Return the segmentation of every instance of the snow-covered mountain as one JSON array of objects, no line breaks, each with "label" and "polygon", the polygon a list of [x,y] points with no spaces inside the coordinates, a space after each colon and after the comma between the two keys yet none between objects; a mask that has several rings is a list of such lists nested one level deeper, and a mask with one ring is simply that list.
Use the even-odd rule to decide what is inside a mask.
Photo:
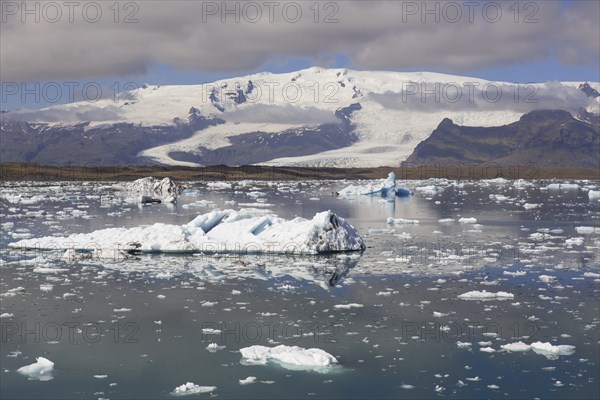
[{"label": "snow-covered mountain", "polygon": [[47,163],[158,164],[187,166],[253,164],[308,166],[368,167],[397,165],[408,157],[419,143],[428,138],[442,120],[449,117],[456,125],[486,127],[512,124],[527,112],[538,109],[564,109],[575,115],[582,110],[597,114],[600,109],[600,98],[587,95],[590,90],[600,90],[600,83],[573,82],[517,85],[465,77],[423,72],[408,73],[356,71],[345,69],[327,69],[315,67],[295,72],[279,74],[263,73],[198,85],[166,86],[149,85],[121,96],[119,100],[105,99],[93,103],[81,102],[55,106],[40,110],[19,110],[1,114],[2,162],[19,161]]}]

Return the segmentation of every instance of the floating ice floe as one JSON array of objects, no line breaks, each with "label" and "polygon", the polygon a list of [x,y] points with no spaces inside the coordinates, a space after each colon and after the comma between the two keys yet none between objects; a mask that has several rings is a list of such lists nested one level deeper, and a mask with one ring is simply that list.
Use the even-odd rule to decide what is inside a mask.
[{"label": "floating ice floe", "polygon": [[556,359],[560,356],[572,355],[575,351],[575,346],[567,345],[553,345],[548,342],[535,342],[531,344],[531,349],[535,352],[539,354],[543,355],[548,359]]},{"label": "floating ice floe", "polygon": [[310,370],[325,371],[326,368],[338,363],[338,361],[335,357],[321,349],[313,348],[307,349],[296,346],[291,346],[281,345],[274,347],[270,347],[256,345],[240,349],[243,358],[243,362],[248,365],[264,365],[271,361],[279,364],[286,369],[297,370]]},{"label": "floating ice floe", "polygon": [[589,189],[588,194],[589,201],[600,201],[600,190],[590,190]]},{"label": "floating ice floe", "polygon": [[51,361],[43,357],[37,357],[35,363],[19,368],[17,372],[28,377],[31,380],[48,381],[54,378],[52,374],[54,369],[54,363]]},{"label": "floating ice floe", "polygon": [[13,248],[30,249],[91,251],[98,257],[114,257],[118,252],[137,253],[239,253],[258,254],[263,253],[314,254],[365,250],[365,243],[354,227],[330,211],[318,213],[310,220],[299,218],[288,220],[272,215],[257,216],[243,211],[225,210],[216,210],[206,214],[200,215],[186,225],[173,225],[158,223],[152,225],[132,228],[113,228],[103,229],[84,234],[76,234],[65,237],[54,237],[50,236],[23,240],[8,245]]},{"label": "floating ice floe", "polygon": [[341,197],[352,197],[358,195],[366,195],[386,197],[392,197],[396,196],[401,197],[408,197],[412,195],[412,193],[408,188],[402,187],[396,188],[396,177],[394,172],[390,172],[387,179],[376,183],[364,185],[351,185],[339,191],[338,194]]},{"label": "floating ice floe", "polygon": [[346,309],[357,308],[361,308],[364,306],[361,304],[354,303],[350,303],[348,304],[340,304],[334,305],[334,308],[337,309]]},{"label": "floating ice floe", "polygon": [[519,341],[518,342],[502,345],[501,348],[510,352],[524,352],[532,350],[536,353],[544,356],[549,359],[556,359],[560,356],[572,355],[575,351],[575,346],[567,345],[553,345],[547,342],[535,342],[530,345]]},{"label": "floating ice floe", "polygon": [[[161,180],[153,177],[145,177],[126,184],[124,187],[118,185],[117,189],[128,191],[128,192],[142,194],[137,200],[142,204],[165,201],[171,203],[176,202],[178,195],[186,188],[167,177]],[[161,199],[157,199],[152,196],[159,196]]]},{"label": "floating ice floe", "polygon": [[459,299],[468,300],[498,300],[513,299],[514,295],[510,293],[500,291],[496,293],[484,291],[472,291],[462,294],[458,296]]},{"label": "floating ice floe", "polygon": [[172,395],[179,396],[183,396],[195,394],[214,392],[217,388],[216,386],[200,386],[195,384],[191,382],[187,382],[187,383],[177,387],[171,392]]},{"label": "floating ice floe", "polygon": [[501,348],[507,351],[512,352],[523,352],[528,351],[531,349],[531,345],[529,345],[519,341],[519,342],[512,343],[503,345],[501,345]]},{"label": "floating ice floe", "polygon": [[554,183],[547,185],[546,188],[552,190],[576,190],[580,188],[578,184],[564,183]]},{"label": "floating ice floe", "polygon": [[579,234],[600,234],[600,227],[586,226],[577,226],[579,227],[575,227],[576,232]]},{"label": "floating ice floe", "polygon": [[250,384],[255,383],[255,382],[257,378],[253,376],[248,376],[247,378],[241,379],[239,380],[239,384],[243,385],[247,385]]}]

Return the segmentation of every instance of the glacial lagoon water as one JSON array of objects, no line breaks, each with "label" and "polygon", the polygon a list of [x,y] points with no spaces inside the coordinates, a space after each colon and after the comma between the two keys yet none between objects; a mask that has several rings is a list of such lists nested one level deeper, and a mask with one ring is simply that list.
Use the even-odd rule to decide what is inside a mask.
[{"label": "glacial lagoon water", "polygon": [[[439,180],[404,182],[416,195],[392,200],[361,196],[342,198],[331,195],[351,182],[235,182],[219,185],[191,181],[177,204],[137,205],[134,197],[113,190],[114,182],[31,182],[3,183],[0,204],[1,364],[0,397],[4,399],[174,398],[173,389],[188,382],[217,389],[185,398],[313,399],[350,398],[596,398],[600,392],[600,261],[600,203],[587,192],[600,188],[600,181],[577,181],[560,187],[553,182],[503,181],[460,182]],[[9,250],[6,245],[24,238],[87,232],[108,227],[131,227],[158,222],[183,224],[215,208],[252,208],[287,218],[308,217],[329,208],[355,226],[368,244],[365,253],[327,256],[241,255],[147,255],[109,260],[64,259],[62,253]],[[304,370],[274,363],[250,365],[242,359],[239,349],[254,345],[275,346],[280,344],[325,350],[339,361],[332,367]],[[50,380],[32,380],[16,371],[36,361],[41,356],[55,363]],[[492,293],[504,292],[513,296],[486,300],[465,300],[458,296],[472,291]],[[524,351],[508,351],[504,345],[525,342]],[[528,347],[534,343],[549,343],[554,352]],[[575,346],[564,352],[551,346]],[[239,383],[249,377],[256,377],[252,384]]]}]

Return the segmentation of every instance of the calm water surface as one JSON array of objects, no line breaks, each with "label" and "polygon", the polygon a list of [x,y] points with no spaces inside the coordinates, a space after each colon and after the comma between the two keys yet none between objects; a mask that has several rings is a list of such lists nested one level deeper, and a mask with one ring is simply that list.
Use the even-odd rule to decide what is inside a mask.
[{"label": "calm water surface", "polygon": [[[194,181],[175,205],[138,206],[126,193],[115,192],[111,183],[15,183],[2,186],[0,243],[2,247],[0,268],[2,329],[0,398],[76,398],[172,398],[174,388],[189,381],[218,389],[185,398],[446,398],[597,398],[599,394],[600,204],[588,198],[587,189],[599,189],[600,181],[576,182],[580,188],[546,189],[547,182],[484,181],[480,182],[405,182],[416,194],[408,199],[341,198],[330,195],[348,184],[341,182],[241,182],[219,189]],[[157,222],[183,224],[215,208],[252,208],[267,210],[286,218],[305,217],[329,209],[353,223],[369,246],[362,255],[318,256],[142,256],[135,259],[107,261],[63,259],[61,253],[8,251],[7,244],[22,238],[76,233],[111,227],[130,227]],[[293,370],[274,364],[245,366],[238,349],[256,344],[271,346],[279,344],[323,349],[338,358],[338,366],[317,371]],[[576,346],[574,354],[555,356],[502,350],[502,345],[520,341]],[[15,371],[42,356],[55,363],[54,380],[33,381]],[[473,290],[512,293],[512,300],[463,301],[457,296]],[[254,384],[240,385],[239,379],[257,377]],[[436,192],[416,188],[434,185],[442,189]],[[460,223],[461,218],[476,218],[476,223]],[[217,351],[206,350],[209,343],[220,345]]]}]

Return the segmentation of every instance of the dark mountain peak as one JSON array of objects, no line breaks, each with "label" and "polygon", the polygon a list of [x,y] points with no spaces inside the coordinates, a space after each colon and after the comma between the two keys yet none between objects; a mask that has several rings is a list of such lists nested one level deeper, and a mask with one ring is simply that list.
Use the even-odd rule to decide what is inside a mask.
[{"label": "dark mountain peak", "polygon": [[200,115],[200,110],[197,108],[192,106],[189,111],[188,114],[191,115]]},{"label": "dark mountain peak", "polygon": [[600,97],[600,93],[596,90],[590,86],[588,82],[582,84],[577,88],[582,91],[589,97],[595,98]]},{"label": "dark mountain peak", "polygon": [[407,162],[432,165],[438,164],[462,162],[480,164],[492,162],[502,165],[524,164],[533,163],[540,167],[597,168],[600,163],[600,133],[594,124],[580,119],[576,119],[566,110],[536,110],[523,115],[520,120],[504,126],[486,127],[459,126],[446,117],[427,139],[418,144],[412,154],[407,158]]},{"label": "dark mountain peak", "polygon": [[349,106],[340,108],[335,111],[335,115],[347,124],[350,124],[350,118],[353,112],[357,111],[362,109],[362,105],[359,103],[354,103],[350,105]]},{"label": "dark mountain peak", "polygon": [[438,129],[443,128],[451,127],[455,125],[453,121],[449,118],[444,118],[440,123],[438,126]]}]

